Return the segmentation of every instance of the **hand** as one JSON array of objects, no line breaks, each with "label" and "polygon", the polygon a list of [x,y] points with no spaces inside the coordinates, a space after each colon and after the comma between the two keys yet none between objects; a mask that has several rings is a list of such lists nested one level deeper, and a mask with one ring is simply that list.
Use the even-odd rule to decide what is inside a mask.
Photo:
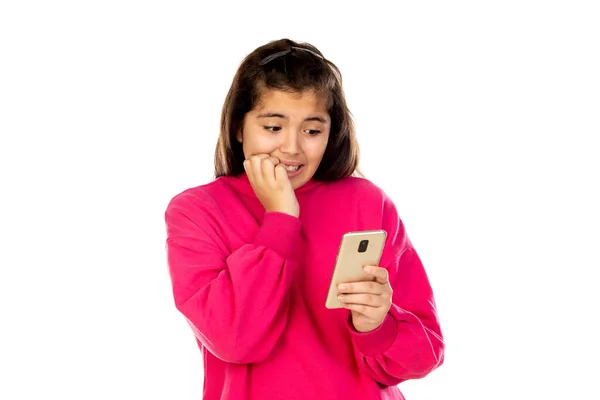
[{"label": "hand", "polygon": [[364,269],[367,274],[373,276],[373,281],[367,281],[346,283],[338,285],[339,294],[338,299],[344,306],[351,311],[353,325],[358,332],[368,332],[377,328],[381,325],[391,306],[393,291],[389,282],[387,269],[376,266],[366,266]]},{"label": "hand", "polygon": [[267,212],[280,212],[289,214],[296,217],[299,217],[299,205],[292,186],[285,169],[284,165],[280,163],[279,159],[268,154],[258,154],[252,156],[243,162],[244,168],[248,176],[250,184],[259,200]]}]

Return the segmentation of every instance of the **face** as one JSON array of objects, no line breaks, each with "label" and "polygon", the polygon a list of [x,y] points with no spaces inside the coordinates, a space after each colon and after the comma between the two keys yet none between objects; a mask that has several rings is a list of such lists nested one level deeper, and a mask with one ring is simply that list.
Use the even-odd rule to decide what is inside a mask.
[{"label": "face", "polygon": [[[291,182],[294,189],[299,188],[312,178],[322,160],[329,138],[331,119],[324,104],[314,92],[293,93],[271,90],[266,90],[255,108],[246,114],[242,130],[237,135],[237,140],[242,143],[245,159],[257,154],[268,154],[278,158],[286,167]],[[299,165],[298,171],[293,170]]]}]

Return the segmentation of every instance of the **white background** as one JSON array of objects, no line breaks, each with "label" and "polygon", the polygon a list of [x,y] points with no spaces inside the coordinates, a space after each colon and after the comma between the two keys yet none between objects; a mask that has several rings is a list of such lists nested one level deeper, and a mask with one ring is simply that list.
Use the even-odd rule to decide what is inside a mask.
[{"label": "white background", "polygon": [[210,181],[222,102],[240,60],[257,46],[284,37],[312,43],[341,68],[361,147],[363,171],[393,197],[434,286],[447,347],[446,364],[424,379],[400,384],[408,399],[600,399],[597,386],[599,350],[598,298],[599,235],[600,31],[600,16],[592,1],[506,1],[402,2],[393,9],[388,3],[373,1],[354,6],[339,2],[216,2],[209,7],[192,1],[71,1],[37,2],[13,0],[0,4],[0,236],[0,399],[200,399],[202,387],[202,361],[191,332],[173,305],[164,249],[164,211],[169,199],[181,190]]}]

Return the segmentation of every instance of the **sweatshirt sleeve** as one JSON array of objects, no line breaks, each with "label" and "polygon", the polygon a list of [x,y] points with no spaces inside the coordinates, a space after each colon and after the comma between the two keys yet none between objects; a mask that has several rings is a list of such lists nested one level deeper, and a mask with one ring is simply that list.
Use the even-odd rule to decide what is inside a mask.
[{"label": "sweatshirt sleeve", "polygon": [[381,261],[381,266],[387,269],[393,291],[391,307],[382,324],[374,331],[362,333],[355,330],[350,319],[348,324],[359,363],[362,369],[381,385],[394,386],[405,380],[422,378],[441,365],[444,359],[444,344],[437,313],[432,289],[422,262],[407,236],[403,225],[392,202],[387,198],[384,206],[383,225],[388,233],[390,239]]},{"label": "sweatshirt sleeve", "polygon": [[299,219],[288,214],[273,212],[267,213],[252,243],[247,243],[231,253],[225,249],[214,223],[215,213],[206,209],[209,202],[194,200],[180,195],[171,201],[165,213],[167,236],[166,244],[167,258],[176,308],[183,314],[200,343],[217,357],[225,361],[235,363],[250,363],[263,361],[270,353],[284,329],[289,306],[288,290],[297,266],[296,256],[301,224]]}]

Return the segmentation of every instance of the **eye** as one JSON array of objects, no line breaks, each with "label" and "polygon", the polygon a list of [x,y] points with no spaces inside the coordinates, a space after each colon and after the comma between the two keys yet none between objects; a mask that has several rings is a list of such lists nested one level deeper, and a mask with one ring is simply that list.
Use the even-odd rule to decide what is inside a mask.
[{"label": "eye", "polygon": [[309,129],[304,132],[307,132],[310,136],[314,136],[320,133],[322,131],[314,129],[313,129]]},{"label": "eye", "polygon": [[277,132],[281,130],[281,127],[277,126],[264,126],[264,130],[265,129],[271,132]]}]

